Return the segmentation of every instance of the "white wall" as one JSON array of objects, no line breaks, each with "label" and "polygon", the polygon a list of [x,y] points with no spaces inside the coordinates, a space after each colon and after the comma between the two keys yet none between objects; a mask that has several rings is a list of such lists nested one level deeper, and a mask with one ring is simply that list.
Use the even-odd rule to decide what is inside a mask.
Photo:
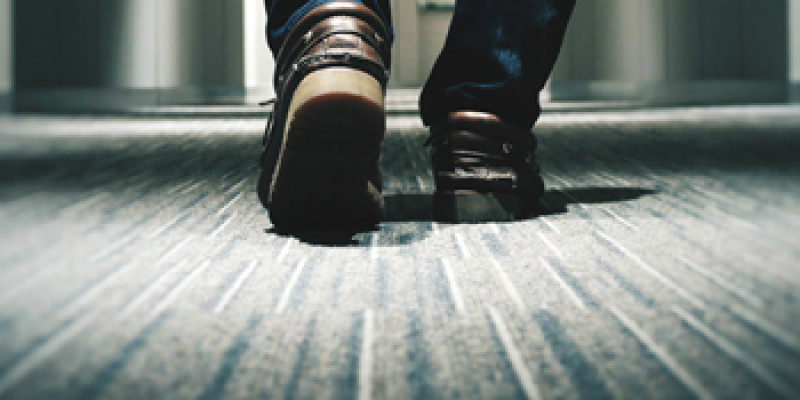
[{"label": "white wall", "polygon": [[392,57],[392,66],[390,86],[413,87],[421,85],[422,79],[420,69],[420,43],[424,41],[419,32],[420,19],[418,14],[416,2],[407,0],[392,0],[392,10],[395,35]]},{"label": "white wall", "polygon": [[244,0],[244,64],[245,86],[247,90],[247,102],[259,102],[274,97],[272,79],[274,68],[274,60],[268,47],[265,34],[266,16],[263,0]]},{"label": "white wall", "polygon": [[0,0],[0,112],[8,107],[8,97],[13,88],[12,49],[13,24],[12,11],[12,0]]}]

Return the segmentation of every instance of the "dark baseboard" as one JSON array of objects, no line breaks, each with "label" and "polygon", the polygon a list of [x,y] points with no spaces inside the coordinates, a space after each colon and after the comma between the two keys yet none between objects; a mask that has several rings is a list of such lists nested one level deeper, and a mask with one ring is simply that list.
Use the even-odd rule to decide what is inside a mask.
[{"label": "dark baseboard", "polygon": [[675,82],[627,82],[605,81],[591,81],[589,82],[552,82],[550,89],[550,100],[555,101],[618,101],[633,102],[643,105],[719,104],[765,103],[782,102],[787,101],[787,90],[785,82],[773,81],[697,81]]},{"label": "dark baseboard", "polygon": [[166,106],[236,105],[256,104],[268,98],[272,95],[269,89],[250,89],[231,87],[209,88],[142,89],[94,88],[38,89],[18,90],[13,97],[13,110],[17,112],[96,113],[113,112],[124,112],[138,109],[143,107]]},{"label": "dark baseboard", "polygon": [[792,82],[789,84],[788,91],[788,98],[790,102],[795,103],[800,103],[800,82]]}]

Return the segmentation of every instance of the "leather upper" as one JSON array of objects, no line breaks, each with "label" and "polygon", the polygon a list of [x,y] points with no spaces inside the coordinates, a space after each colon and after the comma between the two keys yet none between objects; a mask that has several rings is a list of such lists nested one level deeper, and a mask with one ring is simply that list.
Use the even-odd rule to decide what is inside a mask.
[{"label": "leather upper", "polygon": [[543,190],[538,166],[535,161],[534,152],[537,146],[535,137],[528,131],[508,125],[493,114],[475,111],[461,111],[450,113],[445,121],[432,127],[429,143],[434,147],[432,158],[437,190],[471,190],[491,192],[518,192],[536,194]]},{"label": "leather upper", "polygon": [[378,16],[363,4],[348,2],[333,2],[317,7],[301,19],[287,37],[278,53],[275,85],[279,96],[285,90],[291,90],[292,83],[317,69],[333,66],[341,66],[354,68],[370,74],[384,85],[388,79],[390,60],[390,33]]}]

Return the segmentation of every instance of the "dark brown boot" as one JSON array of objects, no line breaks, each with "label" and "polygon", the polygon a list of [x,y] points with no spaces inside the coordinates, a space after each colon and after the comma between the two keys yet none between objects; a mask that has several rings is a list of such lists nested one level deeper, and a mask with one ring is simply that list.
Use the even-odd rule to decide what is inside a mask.
[{"label": "dark brown boot", "polygon": [[434,219],[444,222],[472,222],[505,221],[527,218],[533,215],[537,202],[544,190],[544,185],[534,158],[536,139],[529,131],[506,124],[493,114],[473,111],[452,112],[445,121],[431,127],[431,138],[429,142],[433,148],[432,159],[436,189],[434,196]]},{"label": "dark brown boot", "polygon": [[389,66],[389,33],[378,16],[361,4],[350,2],[334,2],[320,6],[305,16],[288,36],[277,57],[276,76],[277,100],[265,135],[261,174],[258,185],[258,193],[276,229],[287,232],[310,229],[367,229],[377,224],[383,218],[384,212],[378,161],[380,146],[385,130],[384,98]]}]

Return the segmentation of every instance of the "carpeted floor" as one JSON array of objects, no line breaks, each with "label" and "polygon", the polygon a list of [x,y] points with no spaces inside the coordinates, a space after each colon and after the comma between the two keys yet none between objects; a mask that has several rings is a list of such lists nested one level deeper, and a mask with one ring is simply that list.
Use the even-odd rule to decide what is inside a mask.
[{"label": "carpeted floor", "polygon": [[450,225],[431,222],[429,207],[433,184],[423,143],[426,133],[414,115],[392,114],[382,162],[389,216],[380,229],[335,241],[322,237],[286,237],[275,234],[254,193],[263,119],[259,114],[100,116],[0,115],[0,399],[206,399],[265,398],[274,399],[637,398],[800,398],[800,106],[743,106],[546,113],[536,131],[540,139],[539,157],[548,187],[539,216],[526,221]]}]

